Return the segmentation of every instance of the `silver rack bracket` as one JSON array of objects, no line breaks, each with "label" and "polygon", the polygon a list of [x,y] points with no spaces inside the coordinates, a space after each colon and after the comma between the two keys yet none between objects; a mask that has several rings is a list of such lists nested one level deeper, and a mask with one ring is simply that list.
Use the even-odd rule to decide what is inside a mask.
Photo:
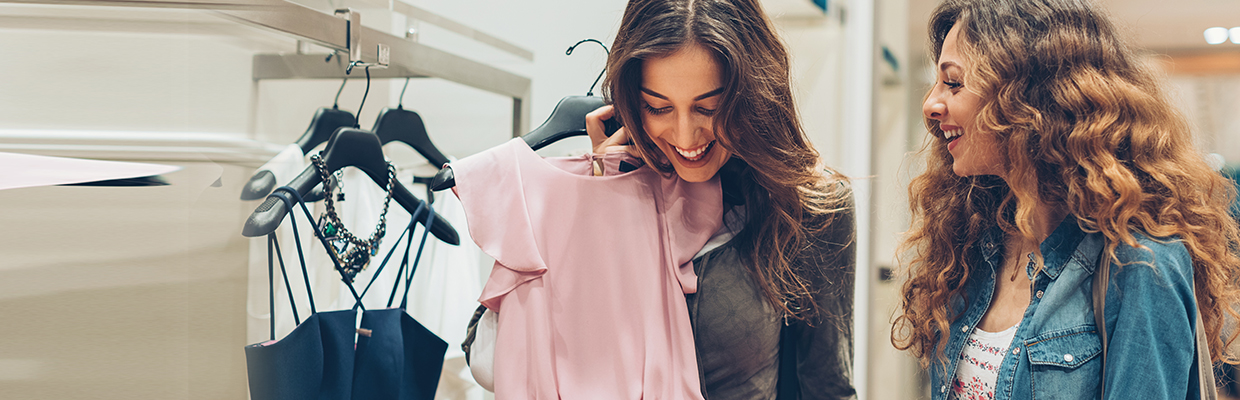
[{"label": "silver rack bracket", "polygon": [[362,51],[360,45],[360,31],[361,27],[360,18],[360,13],[356,12],[348,8],[335,10],[335,15],[346,20],[346,43],[350,63],[362,62]]},{"label": "silver rack bracket", "polygon": [[377,43],[377,62],[378,66],[385,68],[389,66],[390,62],[390,48],[388,45],[381,43]]},{"label": "silver rack bracket", "polygon": [[360,13],[349,8],[335,10],[335,15],[346,20],[346,45],[350,64],[348,68],[350,70],[357,66],[368,67],[387,68],[390,63],[390,46],[383,43],[378,43],[376,47],[376,63],[367,63],[362,61],[363,57],[361,41],[361,35],[362,27],[360,21]]},{"label": "silver rack bracket", "polygon": [[[257,54],[252,57],[253,62],[252,76],[254,80],[287,79],[324,79],[363,78],[355,74],[346,75],[345,71],[349,63],[342,57],[333,57],[329,60],[326,54]],[[389,63],[386,69],[372,66],[370,73],[373,79],[418,78],[432,77],[427,73],[412,70],[402,65]],[[368,64],[357,64],[363,67]]]}]

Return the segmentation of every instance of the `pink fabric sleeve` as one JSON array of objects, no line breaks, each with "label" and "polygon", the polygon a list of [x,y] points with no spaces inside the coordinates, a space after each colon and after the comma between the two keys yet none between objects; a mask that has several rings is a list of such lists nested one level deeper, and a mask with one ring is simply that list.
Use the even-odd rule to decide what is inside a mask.
[{"label": "pink fabric sleeve", "polygon": [[543,271],[529,272],[522,272],[516,271],[508,267],[497,261],[493,266],[492,271],[483,288],[478,301],[489,309],[498,313],[501,309],[502,301],[506,295],[522,284],[541,277]]},{"label": "pink fabric sleeve", "polygon": [[521,174],[521,166],[512,147],[516,145],[526,146],[519,138],[504,144],[451,163],[456,183],[453,191],[461,201],[470,235],[483,252],[494,258],[497,262],[479,301],[498,312],[499,299],[520,284],[541,276],[547,268],[534,236],[534,226],[529,215]]}]

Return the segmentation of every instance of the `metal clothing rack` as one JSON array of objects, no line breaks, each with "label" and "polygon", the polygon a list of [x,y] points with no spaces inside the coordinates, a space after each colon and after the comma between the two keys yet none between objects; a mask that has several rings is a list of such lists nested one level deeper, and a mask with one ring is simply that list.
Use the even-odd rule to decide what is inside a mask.
[{"label": "metal clothing rack", "polygon": [[[385,67],[369,70],[372,78],[432,77],[454,82],[512,98],[513,136],[518,136],[529,130],[530,109],[529,102],[531,83],[530,79],[475,61],[377,30],[361,26],[359,13],[352,10],[340,10],[334,15],[284,0],[0,0],[5,3],[173,8],[211,10],[228,19],[293,36],[300,40],[321,46],[343,54],[332,62],[325,62],[325,55],[301,54],[256,54],[253,59],[253,79],[335,79],[361,77],[360,73],[346,75],[346,67],[355,62]],[[490,46],[526,59],[533,59],[530,51],[416,7],[395,0],[391,5],[394,11],[457,33]]]}]

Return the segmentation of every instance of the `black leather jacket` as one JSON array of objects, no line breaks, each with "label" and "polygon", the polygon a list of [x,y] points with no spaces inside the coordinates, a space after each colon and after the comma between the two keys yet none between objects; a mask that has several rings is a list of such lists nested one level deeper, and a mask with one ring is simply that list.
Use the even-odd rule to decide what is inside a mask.
[{"label": "black leather jacket", "polygon": [[855,215],[850,201],[850,208],[834,215],[829,229],[819,236],[811,239],[811,247],[798,257],[796,266],[810,278],[816,290],[814,297],[820,308],[818,318],[812,326],[807,321],[785,320],[766,300],[749,273],[748,260],[741,257],[731,241],[694,259],[694,268],[698,276],[698,292],[687,296],[696,345],[703,392],[708,400],[745,399],[850,399],[856,397],[852,380],[852,321],[855,263]]}]

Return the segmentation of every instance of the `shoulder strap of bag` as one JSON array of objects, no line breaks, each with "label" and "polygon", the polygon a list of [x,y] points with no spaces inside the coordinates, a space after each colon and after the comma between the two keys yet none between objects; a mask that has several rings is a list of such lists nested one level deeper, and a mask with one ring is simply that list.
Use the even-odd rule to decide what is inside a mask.
[{"label": "shoulder strap of bag", "polygon": [[[1109,283],[1109,260],[1106,254],[1100,254],[1099,267],[1094,271],[1092,292],[1094,315],[1102,347],[1102,379],[1099,386],[1099,399],[1105,399],[1105,378],[1108,338],[1105,323],[1105,297]],[[1200,310],[1198,308],[1195,321],[1198,381],[1199,387],[1199,399],[1204,400],[1214,400],[1218,398],[1208,344],[1206,338]]]},{"label": "shoulder strap of bag", "polygon": [[1198,310],[1196,318],[1196,324],[1197,364],[1200,390],[1199,390],[1201,400],[1217,400],[1218,396],[1215,383],[1214,372],[1200,310]]},{"label": "shoulder strap of bag", "polygon": [[1102,364],[1102,378],[1099,385],[1099,399],[1105,399],[1105,376],[1108,345],[1108,337],[1105,322],[1105,298],[1109,281],[1109,261],[1106,254],[1100,254],[1098,268],[1094,271],[1092,289],[1093,308],[1096,325],[1101,342],[1102,348],[1101,358]]}]

